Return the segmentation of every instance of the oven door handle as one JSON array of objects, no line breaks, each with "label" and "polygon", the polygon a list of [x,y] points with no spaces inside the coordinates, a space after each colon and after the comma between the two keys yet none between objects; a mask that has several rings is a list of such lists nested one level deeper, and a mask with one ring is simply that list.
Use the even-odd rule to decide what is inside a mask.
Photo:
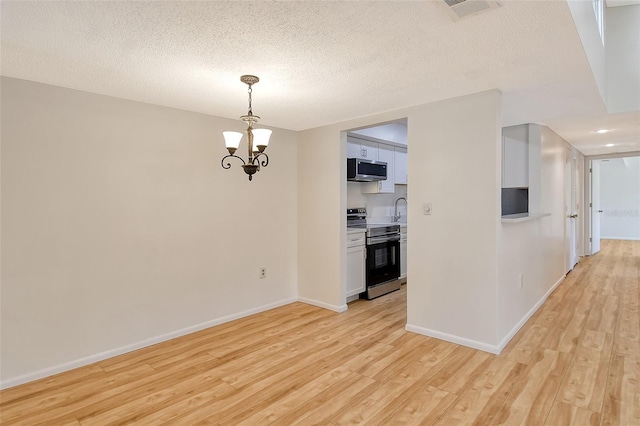
[{"label": "oven door handle", "polygon": [[367,240],[367,245],[371,245],[383,243],[390,242],[400,241],[400,234],[392,236],[373,237],[369,237]]}]

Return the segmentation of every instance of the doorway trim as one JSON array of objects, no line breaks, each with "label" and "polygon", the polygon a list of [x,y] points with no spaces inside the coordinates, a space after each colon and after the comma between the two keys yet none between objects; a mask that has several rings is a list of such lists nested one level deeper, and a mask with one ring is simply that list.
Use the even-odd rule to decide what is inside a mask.
[{"label": "doorway trim", "polygon": [[593,214],[593,209],[591,197],[592,183],[592,163],[594,160],[613,159],[631,157],[640,157],[640,151],[632,151],[626,152],[608,154],[604,154],[585,156],[584,179],[584,194],[583,194],[585,201],[583,209],[584,221],[584,245],[582,248],[584,255],[591,255],[591,249],[592,227],[591,215]]}]

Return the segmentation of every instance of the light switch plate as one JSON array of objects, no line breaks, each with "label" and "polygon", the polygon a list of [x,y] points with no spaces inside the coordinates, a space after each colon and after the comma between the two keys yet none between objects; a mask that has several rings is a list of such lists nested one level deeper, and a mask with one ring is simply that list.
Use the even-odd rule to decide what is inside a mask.
[{"label": "light switch plate", "polygon": [[423,206],[423,211],[424,215],[431,215],[432,213],[432,203],[428,202],[430,203],[425,203]]}]

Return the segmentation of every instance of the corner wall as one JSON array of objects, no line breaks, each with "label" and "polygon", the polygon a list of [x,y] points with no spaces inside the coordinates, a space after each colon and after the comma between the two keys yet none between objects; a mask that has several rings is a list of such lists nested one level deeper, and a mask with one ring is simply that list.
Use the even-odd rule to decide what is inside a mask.
[{"label": "corner wall", "polygon": [[608,94],[607,105],[609,113],[637,111],[640,109],[640,59],[640,9],[640,5],[629,5],[627,6],[607,8],[606,51]]},{"label": "corner wall", "polygon": [[[219,162],[225,153],[222,130],[245,130],[240,120],[231,120],[3,77],[1,99],[2,187],[1,378],[3,388],[62,371],[295,300],[297,295],[297,133],[275,128],[269,150],[271,165],[258,173],[251,184],[237,162],[224,171]],[[259,279],[259,267],[267,266],[267,279]]]},{"label": "corner wall", "polygon": [[[407,117],[409,153],[408,218],[408,269],[411,279],[408,289],[408,330],[430,335],[489,350],[497,345],[497,297],[496,240],[500,209],[500,171],[499,162],[500,140],[501,94],[495,90],[345,122],[301,132],[298,156],[300,165],[312,157],[317,167],[301,167],[299,171],[298,199],[299,251],[299,290],[301,299],[336,310],[345,309],[346,253],[344,242],[346,235],[346,138],[340,132]],[[421,210],[424,202],[433,202],[433,216],[424,216]]]},{"label": "corner wall", "polygon": [[[581,41],[601,97],[604,105],[606,105],[608,97],[606,51],[600,35],[593,7],[592,1],[574,0],[568,0],[567,3],[573,18],[575,26]],[[605,21],[606,22],[607,7],[604,7]]]},{"label": "corner wall", "polygon": [[[409,167],[409,201],[408,271],[411,276],[408,292],[408,330],[493,352],[497,342],[497,229],[500,217],[501,94],[496,90],[425,105],[409,115],[408,127],[410,144]],[[432,216],[423,215],[423,203],[432,203]]]}]

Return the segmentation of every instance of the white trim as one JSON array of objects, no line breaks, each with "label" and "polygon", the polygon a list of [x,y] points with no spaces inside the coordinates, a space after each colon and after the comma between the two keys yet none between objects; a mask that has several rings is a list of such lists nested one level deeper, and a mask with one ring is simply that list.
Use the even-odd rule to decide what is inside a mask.
[{"label": "white trim", "polygon": [[347,297],[346,302],[347,304],[354,301],[359,299],[360,298],[359,294],[354,294],[356,295],[349,296]]},{"label": "white trim", "polygon": [[458,336],[445,333],[409,324],[405,325],[405,330],[457,344],[469,347],[498,355],[515,335],[542,305],[553,291],[559,286],[561,282],[565,279],[566,275],[563,275],[541,298],[530,310],[502,340],[498,345],[493,345]]},{"label": "white trim", "polygon": [[340,305],[340,306],[328,304],[324,302],[319,301],[303,297],[298,297],[297,301],[304,303],[315,306],[334,311],[340,313],[346,311],[348,308],[346,304]]},{"label": "white trim", "polygon": [[520,214],[516,214],[508,215],[501,216],[501,223],[514,223],[530,221],[536,220],[545,217],[551,216],[551,213],[541,213],[535,214],[524,213]]},{"label": "white trim", "polygon": [[565,274],[548,290],[530,310],[513,328],[502,340],[497,347],[498,351],[497,354],[499,354],[509,342],[516,334],[526,323],[544,303],[552,292],[560,285],[567,275]]},{"label": "white trim", "polygon": [[605,239],[610,240],[616,240],[635,241],[639,241],[640,239],[640,238],[630,237],[629,238],[625,237],[611,237],[601,236],[601,240]]},{"label": "white trim", "polygon": [[454,335],[449,334],[413,325],[407,323],[405,330],[430,337],[433,337],[438,339],[465,346],[491,353],[496,354],[500,354],[497,346]]},{"label": "white trim", "polygon": [[0,382],[0,389],[5,389],[36,380],[73,369],[81,367],[139,349],[179,337],[254,314],[266,311],[298,301],[295,297],[282,300],[222,317],[150,338],[134,343],[81,358],[26,374]]}]

